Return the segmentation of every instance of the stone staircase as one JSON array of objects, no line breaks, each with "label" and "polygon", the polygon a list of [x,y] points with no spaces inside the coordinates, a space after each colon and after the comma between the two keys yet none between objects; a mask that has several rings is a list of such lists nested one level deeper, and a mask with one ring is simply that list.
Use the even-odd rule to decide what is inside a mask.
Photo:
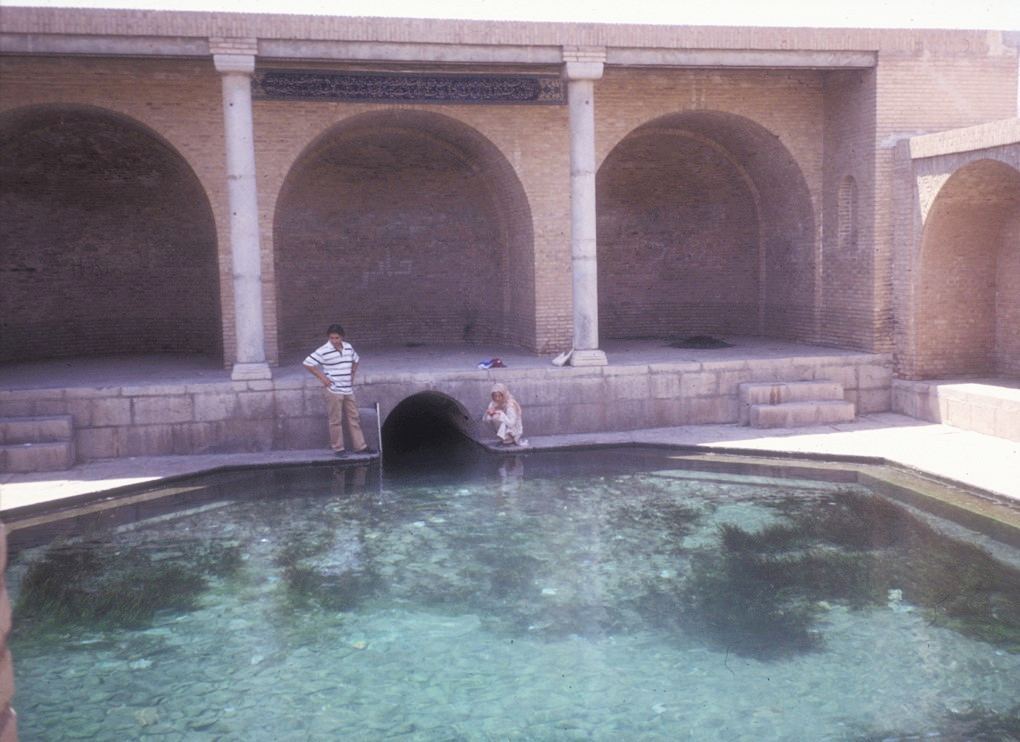
[{"label": "stone staircase", "polygon": [[51,416],[0,417],[0,472],[30,472],[64,470],[74,465],[76,459],[73,436],[73,418],[69,415],[55,415]]},{"label": "stone staircase", "polygon": [[790,428],[848,422],[855,420],[855,404],[844,399],[844,390],[842,384],[830,381],[802,381],[798,382],[749,382],[739,384],[740,424],[757,428]]}]

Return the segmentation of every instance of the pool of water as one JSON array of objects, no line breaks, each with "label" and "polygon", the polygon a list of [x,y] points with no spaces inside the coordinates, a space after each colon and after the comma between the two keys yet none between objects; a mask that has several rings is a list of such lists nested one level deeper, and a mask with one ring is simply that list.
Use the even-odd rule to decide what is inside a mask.
[{"label": "pool of water", "polygon": [[143,497],[127,517],[110,512],[76,521],[76,529],[47,544],[21,547],[6,575],[14,604],[15,701],[22,739],[301,740],[767,740],[1020,739],[1020,556],[1018,550],[878,495],[842,476],[789,478],[701,470],[660,451],[621,450],[481,458],[453,473],[382,475],[374,468],[311,467],[238,472],[175,484],[172,498]]}]

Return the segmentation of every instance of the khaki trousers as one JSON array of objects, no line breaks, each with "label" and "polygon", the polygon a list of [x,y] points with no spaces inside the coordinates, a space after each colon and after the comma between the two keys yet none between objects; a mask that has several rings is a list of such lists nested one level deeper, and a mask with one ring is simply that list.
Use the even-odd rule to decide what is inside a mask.
[{"label": "khaki trousers", "polygon": [[366,444],[360,423],[360,417],[354,395],[345,395],[335,394],[327,390],[323,390],[327,400],[327,406],[331,446],[334,451],[341,451],[345,449],[344,426],[345,422],[353,451],[359,451],[365,448]]}]

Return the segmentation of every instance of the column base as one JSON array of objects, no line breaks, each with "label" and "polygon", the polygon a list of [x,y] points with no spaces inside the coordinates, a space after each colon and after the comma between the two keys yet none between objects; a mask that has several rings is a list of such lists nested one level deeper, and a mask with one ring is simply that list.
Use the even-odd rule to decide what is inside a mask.
[{"label": "column base", "polygon": [[231,379],[235,381],[262,380],[271,379],[272,375],[269,365],[265,362],[258,362],[254,363],[234,363],[231,373]]},{"label": "column base", "polygon": [[599,349],[579,350],[574,349],[571,354],[568,361],[569,365],[574,366],[604,366],[608,365],[608,361],[605,352]]}]

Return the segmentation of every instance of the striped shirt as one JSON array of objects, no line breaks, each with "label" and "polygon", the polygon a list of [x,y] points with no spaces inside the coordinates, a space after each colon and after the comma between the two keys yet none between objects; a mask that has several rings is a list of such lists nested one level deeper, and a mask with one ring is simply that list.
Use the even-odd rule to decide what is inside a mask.
[{"label": "striped shirt", "polygon": [[303,365],[311,367],[319,366],[332,383],[329,389],[333,394],[348,395],[353,395],[352,375],[353,365],[359,363],[359,357],[352,345],[344,341],[342,345],[342,350],[338,351],[329,341],[314,351],[303,361]]}]

